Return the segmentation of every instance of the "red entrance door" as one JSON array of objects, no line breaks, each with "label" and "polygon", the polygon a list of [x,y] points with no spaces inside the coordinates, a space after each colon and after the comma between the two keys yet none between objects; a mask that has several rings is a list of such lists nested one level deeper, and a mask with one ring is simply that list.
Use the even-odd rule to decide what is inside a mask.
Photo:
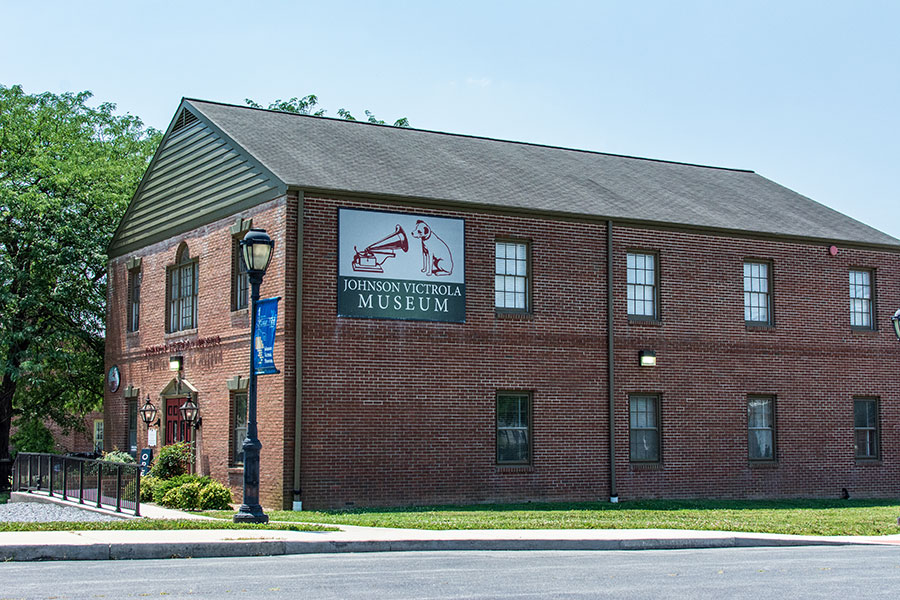
[{"label": "red entrance door", "polygon": [[182,441],[189,442],[192,440],[192,428],[183,420],[180,408],[184,403],[188,401],[188,398],[168,398],[166,401],[166,437],[165,444],[167,445]]}]

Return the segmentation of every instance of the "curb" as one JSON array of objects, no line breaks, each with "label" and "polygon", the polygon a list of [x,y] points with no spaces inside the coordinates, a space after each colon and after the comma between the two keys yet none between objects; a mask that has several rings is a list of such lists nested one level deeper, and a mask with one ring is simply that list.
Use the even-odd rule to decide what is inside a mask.
[{"label": "curb", "polygon": [[541,540],[501,539],[349,541],[237,540],[190,543],[89,543],[81,545],[58,544],[40,545],[20,544],[0,547],[0,561],[97,560],[246,557],[336,553],[442,551],[614,551],[805,546],[838,546],[865,543],[839,540],[780,539],[726,536],[719,538],[663,538],[583,540],[549,539]]}]

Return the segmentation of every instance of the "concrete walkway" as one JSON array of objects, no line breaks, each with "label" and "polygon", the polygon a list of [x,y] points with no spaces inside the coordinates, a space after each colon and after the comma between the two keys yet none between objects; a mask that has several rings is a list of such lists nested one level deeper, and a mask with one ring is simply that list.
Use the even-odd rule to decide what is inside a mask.
[{"label": "concrete walkway", "polygon": [[[888,544],[900,546],[900,535],[875,537],[833,536],[802,536],[714,531],[664,530],[575,529],[571,530],[458,530],[442,531],[341,526],[338,532],[306,532],[251,530],[104,531],[8,532],[0,533],[0,561],[137,559],[224,557],[346,552],[377,552],[453,550],[624,550],[865,544]],[[148,505],[142,508],[142,514],[159,518],[198,518],[194,515]]]}]

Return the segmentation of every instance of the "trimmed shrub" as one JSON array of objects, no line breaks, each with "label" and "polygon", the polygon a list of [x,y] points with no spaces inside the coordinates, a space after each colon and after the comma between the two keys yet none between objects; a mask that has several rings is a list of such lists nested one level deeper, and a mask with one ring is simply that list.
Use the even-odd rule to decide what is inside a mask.
[{"label": "trimmed shrub", "polygon": [[168,492],[181,486],[190,483],[199,482],[202,486],[207,484],[212,481],[209,477],[202,477],[190,474],[184,474],[168,479],[155,479],[152,492],[153,501],[162,504],[162,500]]},{"label": "trimmed shrub", "polygon": [[162,447],[157,457],[152,464],[150,474],[161,479],[168,479],[188,473],[193,450],[192,443],[179,442]]},{"label": "trimmed shrub", "polygon": [[227,510],[231,508],[232,494],[230,490],[220,483],[214,481],[201,488],[199,496],[199,510]]},{"label": "trimmed shrub", "polygon": [[140,501],[144,503],[153,502],[153,496],[154,486],[157,485],[158,479],[152,476],[141,477]]},{"label": "trimmed shrub", "polygon": [[164,506],[182,510],[196,510],[199,506],[199,498],[202,487],[201,482],[196,481],[184,484],[168,491],[163,497],[160,503]]},{"label": "trimmed shrub", "polygon": [[135,464],[136,462],[132,456],[126,452],[116,450],[106,453],[102,456],[102,460],[112,462],[122,463],[129,464]]}]

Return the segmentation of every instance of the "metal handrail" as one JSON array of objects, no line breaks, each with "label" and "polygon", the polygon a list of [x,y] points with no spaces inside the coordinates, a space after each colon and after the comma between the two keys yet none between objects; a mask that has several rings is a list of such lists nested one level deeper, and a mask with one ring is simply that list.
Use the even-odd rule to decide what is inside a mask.
[{"label": "metal handrail", "polygon": [[[89,503],[99,508],[105,506],[119,512],[126,510],[140,517],[140,465],[53,454],[20,452],[13,463],[12,482],[12,491],[45,491],[51,496],[84,504]],[[73,482],[77,478],[77,488]]]}]

